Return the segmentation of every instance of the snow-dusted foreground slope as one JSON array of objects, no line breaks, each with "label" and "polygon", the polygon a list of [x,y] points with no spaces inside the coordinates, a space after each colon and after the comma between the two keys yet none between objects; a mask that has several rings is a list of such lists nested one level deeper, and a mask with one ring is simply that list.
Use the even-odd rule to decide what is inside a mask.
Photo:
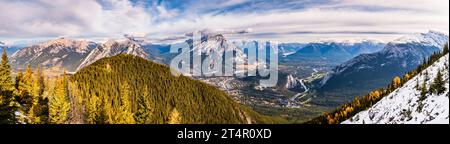
[{"label": "snow-dusted foreground slope", "polygon": [[[446,91],[442,95],[428,94],[426,95],[426,99],[420,102],[418,101],[421,92],[416,87],[418,80],[420,87],[425,79],[424,71],[390,94],[382,99],[368,110],[360,112],[349,120],[343,122],[343,124],[420,124],[449,124],[449,74],[448,70],[443,70],[449,63],[449,56],[448,54],[437,61],[425,71],[428,71],[429,79],[426,83],[428,89],[429,88],[437,75],[438,69],[442,69],[443,78],[445,82]],[[420,106],[424,107],[420,110]]]}]

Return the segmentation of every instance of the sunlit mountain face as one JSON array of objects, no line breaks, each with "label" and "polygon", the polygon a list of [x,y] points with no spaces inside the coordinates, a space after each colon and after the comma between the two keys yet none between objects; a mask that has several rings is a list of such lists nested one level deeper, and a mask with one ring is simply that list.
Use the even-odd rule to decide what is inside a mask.
[{"label": "sunlit mountain face", "polygon": [[[5,83],[0,83],[11,97],[17,97],[17,110],[1,104],[1,123],[188,123],[303,123],[336,109],[354,99],[390,84],[395,77],[405,78],[404,74],[414,70],[423,69],[425,62],[434,60],[443,55],[448,42],[449,20],[449,0],[360,0],[187,0],[85,0],[81,1],[23,0],[19,1],[1,0],[0,5],[0,49],[5,50],[4,59],[8,58],[1,69]],[[201,115],[195,116],[192,109],[200,109]],[[53,109],[44,106],[54,104],[61,109]],[[269,86],[262,84],[270,79],[273,83]],[[339,119],[330,122],[344,122],[343,117]],[[217,103],[220,109],[212,110]],[[382,91],[386,96],[392,91]],[[350,119],[352,111],[345,117]],[[80,97],[82,102],[73,100]],[[368,103],[364,108],[370,108]],[[370,104],[378,102],[373,100]]]}]

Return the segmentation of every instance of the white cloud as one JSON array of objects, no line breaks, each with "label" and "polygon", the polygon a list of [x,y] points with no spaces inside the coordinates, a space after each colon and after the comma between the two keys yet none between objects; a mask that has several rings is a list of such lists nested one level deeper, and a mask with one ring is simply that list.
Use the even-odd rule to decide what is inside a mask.
[{"label": "white cloud", "polygon": [[167,10],[164,6],[156,6],[156,8],[159,14],[160,14],[159,16],[163,18],[171,18],[177,16],[178,14],[175,10],[169,11],[171,10]]},{"label": "white cloud", "polygon": [[[297,10],[289,9],[264,10],[260,12],[250,12],[246,13],[234,12],[216,15],[215,11],[208,13],[199,13],[202,9],[223,8],[247,2],[249,0],[231,0],[220,3],[205,3],[205,1],[195,2],[183,11],[176,9],[168,9],[164,4],[153,6],[151,10],[141,5],[134,5],[126,0],[103,0],[102,3],[107,3],[107,7],[101,5],[95,0],[84,0],[75,2],[71,0],[24,0],[20,1],[8,0],[0,0],[0,38],[25,38],[66,36],[77,37],[108,37],[121,36],[125,34],[138,35],[147,35],[151,38],[162,39],[176,36],[178,37],[191,32],[207,29],[226,32],[231,31],[249,30],[253,33],[236,36],[246,39],[262,39],[288,41],[299,41],[329,38],[376,37],[387,40],[398,35],[394,33],[405,33],[424,32],[430,29],[436,29],[449,32],[449,0],[363,0],[359,1],[349,0],[335,0],[329,3]],[[382,9],[373,11],[369,10],[354,9],[354,7],[373,7]],[[306,34],[302,33],[295,34],[295,32],[311,32]]]},{"label": "white cloud", "polygon": [[110,35],[145,31],[150,26],[151,20],[151,15],[146,12],[144,8],[132,6],[129,1],[110,1],[111,8],[105,9],[98,3],[94,0],[84,0],[75,2],[70,0],[60,0],[56,1],[52,0],[18,1],[7,0],[0,2],[0,26],[3,30],[0,30],[0,37],[31,37],[66,36],[86,36],[101,35],[105,36]]},{"label": "white cloud", "polygon": [[353,32],[368,32],[391,33],[404,33],[425,32],[430,29],[440,29],[448,32],[448,18],[442,15],[428,14],[422,14],[418,13],[412,14],[406,11],[369,12],[365,11],[343,10],[333,10],[309,9],[309,10],[294,12],[274,12],[263,14],[234,14],[214,16],[210,15],[204,15],[194,20],[190,19],[184,19],[174,22],[170,22],[157,25],[153,32],[156,34],[166,34],[168,35],[182,31],[187,32],[206,28],[215,29],[242,29],[251,28],[256,33],[271,33],[278,34],[267,38],[268,40],[277,36],[298,31],[309,31],[318,33],[325,32],[340,32],[344,31]]}]

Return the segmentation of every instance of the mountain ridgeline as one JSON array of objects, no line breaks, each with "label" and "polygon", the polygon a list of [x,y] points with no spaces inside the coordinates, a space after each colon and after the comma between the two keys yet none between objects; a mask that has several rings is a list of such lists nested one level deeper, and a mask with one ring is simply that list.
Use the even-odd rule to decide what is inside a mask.
[{"label": "mountain ridgeline", "polygon": [[[70,78],[75,85],[76,91],[71,99],[80,98],[78,107],[74,106],[73,109],[80,109],[79,113],[84,116],[83,120],[72,120],[75,121],[83,121],[86,123],[154,123],[158,124],[171,123],[193,123],[197,124],[208,123],[268,123],[273,122],[271,118],[263,117],[252,111],[237,103],[223,92],[214,87],[187,77],[181,76],[177,77],[172,75],[169,68],[163,65],[154,63],[142,58],[124,54],[102,59],[82,69]],[[84,108],[84,112],[80,110]]]},{"label": "mountain ridgeline", "polygon": [[142,48],[138,42],[129,39],[117,41],[113,40],[109,40],[102,44],[96,43],[91,41],[62,38],[52,40],[39,44],[23,48],[15,53],[11,57],[11,64],[16,69],[20,69],[29,64],[34,68],[40,66],[46,68],[59,67],[68,71],[74,72],[104,57],[108,57],[123,53],[130,54],[146,58],[148,55]]},{"label": "mountain ridgeline", "polygon": [[[361,54],[367,54],[376,52],[382,49],[385,45],[385,43],[368,40],[355,43],[335,42],[318,42],[310,43],[306,45],[300,49],[286,56],[282,61],[322,61],[337,64],[339,64],[348,60]],[[282,46],[285,47],[287,46]]]},{"label": "mountain ridgeline", "polygon": [[11,63],[14,68],[23,68],[29,64],[33,67],[37,67],[39,65],[43,67],[56,67],[54,66],[62,67],[70,71],[75,70],[82,61],[97,45],[96,43],[87,41],[75,40],[62,38],[60,39],[52,40],[47,42],[32,46],[26,47],[18,51],[11,56]]},{"label": "mountain ridgeline", "polygon": [[148,54],[144,52],[140,45],[133,41],[129,40],[123,41],[124,42],[119,42],[112,40],[110,40],[105,43],[100,45],[90,53],[78,67],[77,70],[78,70],[90,64],[91,64],[100,59],[106,57],[114,56],[120,54],[128,54],[137,56],[145,58],[147,58]]}]

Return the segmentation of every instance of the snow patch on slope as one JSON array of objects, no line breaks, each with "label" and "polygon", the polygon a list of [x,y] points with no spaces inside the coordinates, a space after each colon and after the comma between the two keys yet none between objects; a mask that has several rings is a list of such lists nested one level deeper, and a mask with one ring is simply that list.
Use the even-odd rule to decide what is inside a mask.
[{"label": "snow patch on slope", "polygon": [[[449,74],[448,70],[442,70],[449,65],[449,55],[447,54],[424,71],[410,80],[400,88],[399,88],[381,100],[368,110],[359,113],[350,119],[342,123],[344,124],[420,124],[449,124]],[[430,79],[426,82],[427,88],[429,88],[433,82],[439,69],[441,69],[445,83],[446,90],[442,95],[427,94],[427,98],[420,102],[418,100],[420,96],[420,91],[415,87],[418,81],[420,86],[424,80],[424,74],[427,70]],[[421,110],[419,105],[423,106]]]},{"label": "snow patch on slope", "polygon": [[400,38],[393,41],[392,43],[396,44],[415,43],[421,43],[421,44],[429,46],[442,47],[442,44],[446,43],[448,41],[448,37],[447,34],[441,32],[435,31],[430,30],[428,33],[419,33],[406,36]]}]

